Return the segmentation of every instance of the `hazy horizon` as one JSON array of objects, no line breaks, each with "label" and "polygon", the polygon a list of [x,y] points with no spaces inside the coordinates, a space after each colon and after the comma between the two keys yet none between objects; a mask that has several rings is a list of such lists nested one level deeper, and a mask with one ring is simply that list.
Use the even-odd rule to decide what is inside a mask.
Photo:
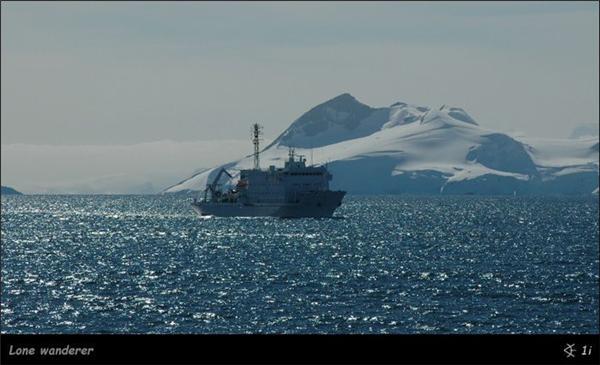
[{"label": "hazy horizon", "polygon": [[100,192],[157,191],[184,178],[196,170],[250,154],[249,124],[259,121],[265,126],[265,138],[272,141],[299,116],[318,104],[346,92],[372,107],[386,107],[398,101],[435,107],[445,104],[463,108],[483,127],[515,135],[549,138],[568,138],[580,124],[598,124],[598,4],[586,2],[512,3],[313,2],[121,3],[1,3],[2,108],[1,113],[2,183],[26,192]]}]

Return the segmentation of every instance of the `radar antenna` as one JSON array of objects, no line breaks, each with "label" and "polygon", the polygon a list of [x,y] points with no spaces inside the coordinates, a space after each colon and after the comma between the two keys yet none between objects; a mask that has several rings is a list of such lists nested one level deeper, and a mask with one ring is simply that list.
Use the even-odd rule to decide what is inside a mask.
[{"label": "radar antenna", "polygon": [[262,129],[263,127],[257,123],[256,123],[252,125],[252,129],[251,131],[252,135],[252,139],[254,146],[254,169],[259,169],[259,147],[260,137],[263,133],[262,134]]}]

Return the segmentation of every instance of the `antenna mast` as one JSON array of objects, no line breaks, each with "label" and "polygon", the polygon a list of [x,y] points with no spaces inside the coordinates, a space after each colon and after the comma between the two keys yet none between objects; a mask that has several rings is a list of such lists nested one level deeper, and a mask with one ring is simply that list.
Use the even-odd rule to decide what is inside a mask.
[{"label": "antenna mast", "polygon": [[255,123],[252,127],[252,139],[254,147],[254,169],[259,169],[259,145],[260,137],[262,134],[262,126],[257,123]]}]

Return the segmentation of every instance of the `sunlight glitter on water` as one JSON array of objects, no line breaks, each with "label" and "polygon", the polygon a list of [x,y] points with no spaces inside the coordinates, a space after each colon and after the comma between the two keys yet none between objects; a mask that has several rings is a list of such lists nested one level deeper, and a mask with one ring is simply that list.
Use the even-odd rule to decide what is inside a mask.
[{"label": "sunlight glitter on water", "polygon": [[201,219],[194,214],[185,198],[174,196],[25,196],[2,198],[2,331],[6,333],[70,332],[77,333],[594,333],[598,331],[598,201],[580,198],[408,197],[391,196],[347,197],[336,214],[343,219]]}]

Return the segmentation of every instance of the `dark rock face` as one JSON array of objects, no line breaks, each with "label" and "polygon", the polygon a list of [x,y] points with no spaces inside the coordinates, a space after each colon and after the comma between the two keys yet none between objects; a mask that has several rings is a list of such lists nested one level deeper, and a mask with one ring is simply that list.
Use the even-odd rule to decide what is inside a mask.
[{"label": "dark rock face", "polygon": [[589,171],[559,176],[553,179],[542,182],[534,181],[529,192],[532,194],[573,195],[587,195],[597,188],[599,183],[599,176],[597,171]]},{"label": "dark rock face", "polygon": [[453,107],[448,111],[448,115],[455,119],[456,119],[469,124],[478,125],[476,121],[467,114],[462,108],[457,108]]},{"label": "dark rock face", "polygon": [[335,161],[329,164],[328,167],[333,176],[331,184],[332,189],[342,189],[354,194],[439,194],[441,188],[446,180],[446,177],[438,171],[428,171],[410,172],[394,175],[390,174],[394,167],[398,163],[398,159],[382,156],[380,157],[365,157],[353,160]]},{"label": "dark rock face", "polygon": [[1,186],[0,189],[0,194],[3,195],[23,195],[22,193],[10,187],[5,186]]},{"label": "dark rock face", "polygon": [[583,138],[594,136],[598,136],[599,134],[599,124],[595,123],[585,123],[587,124],[582,124],[574,128],[570,136],[570,138],[574,139]]},{"label": "dark rock face", "polygon": [[[351,138],[359,138],[369,135],[378,130],[387,120],[389,113],[389,108],[373,108],[361,103],[349,94],[345,93],[323,103],[311,109],[291,124],[289,128],[285,131],[273,142],[292,147],[320,147],[339,142]],[[334,129],[341,129],[344,133],[326,135],[314,138],[309,142],[296,137],[314,137]],[[381,116],[372,114],[385,109]]]},{"label": "dark rock face", "polygon": [[483,136],[487,139],[483,144],[471,150],[466,157],[468,161],[475,161],[489,168],[496,170],[522,174],[532,176],[538,176],[539,174],[535,164],[529,155],[525,150],[522,144],[505,135],[496,133]]}]

